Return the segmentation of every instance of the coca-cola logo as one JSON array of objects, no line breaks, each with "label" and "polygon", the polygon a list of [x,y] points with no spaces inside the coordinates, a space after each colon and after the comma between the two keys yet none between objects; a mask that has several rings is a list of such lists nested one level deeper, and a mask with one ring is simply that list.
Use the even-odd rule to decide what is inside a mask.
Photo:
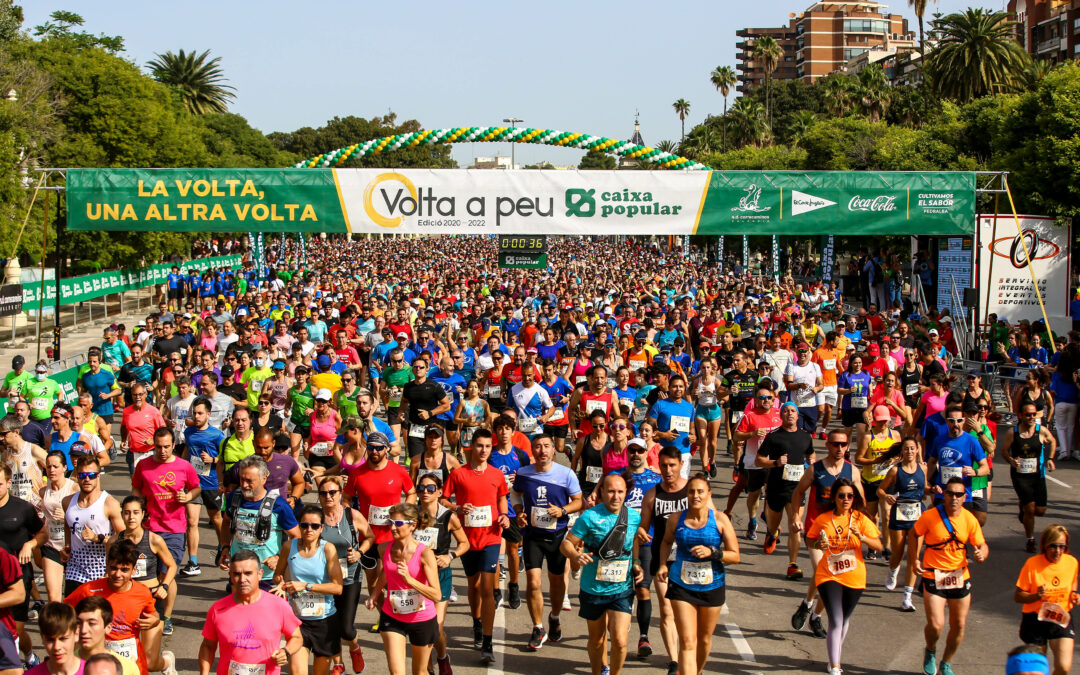
[{"label": "coca-cola logo", "polygon": [[856,195],[849,200],[848,207],[850,211],[891,212],[897,210],[896,200],[896,196],[879,196],[871,198],[863,198],[859,195]]}]

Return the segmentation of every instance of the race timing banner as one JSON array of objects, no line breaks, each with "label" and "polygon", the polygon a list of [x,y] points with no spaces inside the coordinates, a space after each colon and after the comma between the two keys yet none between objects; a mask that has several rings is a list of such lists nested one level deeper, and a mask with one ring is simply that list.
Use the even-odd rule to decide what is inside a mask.
[{"label": "race timing banner", "polygon": [[325,169],[72,169],[67,172],[68,228],[74,230],[448,234],[662,235],[717,234],[972,234],[975,226],[975,173],[963,172],[638,171],[634,170],[590,171],[532,170],[514,171],[403,169]]}]

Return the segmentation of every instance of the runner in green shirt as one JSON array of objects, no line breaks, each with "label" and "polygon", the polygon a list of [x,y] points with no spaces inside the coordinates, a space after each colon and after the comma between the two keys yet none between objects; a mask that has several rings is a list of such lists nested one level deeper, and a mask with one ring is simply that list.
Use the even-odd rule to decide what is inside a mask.
[{"label": "runner in green shirt", "polygon": [[265,350],[260,349],[256,352],[253,366],[246,369],[241,375],[240,384],[244,386],[247,392],[247,402],[250,410],[256,410],[259,396],[262,390],[263,383],[273,377],[273,372],[269,364]]},{"label": "runner in green shirt", "polygon": [[24,357],[20,355],[16,355],[12,360],[12,372],[7,374],[4,379],[2,387],[0,387],[0,397],[18,397],[25,389],[26,385],[33,381],[33,375],[24,369],[25,361]]},{"label": "runner in green shirt", "polygon": [[352,371],[346,371],[341,376],[343,387],[334,396],[334,403],[343,419],[358,415],[357,405],[356,400],[360,393],[360,389],[356,386],[356,373]]},{"label": "runner in green shirt", "polygon": [[406,363],[400,347],[391,350],[387,366],[383,369],[380,381],[381,394],[386,406],[386,420],[397,437],[401,438],[402,409],[401,405],[403,389],[406,384],[415,378],[410,364]]},{"label": "runner in green shirt", "polygon": [[57,382],[48,378],[48,370],[45,364],[37,364],[35,371],[35,376],[23,390],[23,396],[28,401],[30,408],[30,418],[36,421],[43,421],[51,418],[51,412],[55,402],[63,400],[63,390]]},{"label": "runner in green shirt", "polygon": [[290,433],[291,448],[294,458],[298,457],[302,441],[310,437],[310,419],[314,404],[314,393],[309,386],[309,370],[307,366],[297,365],[294,370],[295,384],[287,393],[287,404],[291,410],[289,420],[292,426]]}]

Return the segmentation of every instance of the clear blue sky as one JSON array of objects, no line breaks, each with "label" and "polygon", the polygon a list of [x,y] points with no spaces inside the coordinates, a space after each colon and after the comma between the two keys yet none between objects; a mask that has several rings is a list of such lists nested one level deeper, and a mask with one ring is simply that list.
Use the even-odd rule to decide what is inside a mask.
[{"label": "clear blue sky", "polygon": [[[376,116],[393,109],[400,119],[416,119],[426,128],[498,124],[506,117],[522,117],[526,125],[629,139],[637,109],[646,143],[679,138],[680,124],[670,105],[680,97],[692,103],[687,127],[722,109],[722,98],[707,78],[716,65],[735,65],[735,30],[741,27],[782,25],[790,12],[804,10],[810,0],[704,0],[597,2],[442,2],[376,3],[335,0],[298,2],[234,0],[171,2],[118,0],[23,0],[26,27],[39,25],[56,9],[75,11],[85,17],[87,32],[124,36],[127,57],[140,65],[164,51],[211,49],[238,93],[232,108],[264,132],[319,126],[334,116]],[[559,165],[577,162],[580,151],[518,145],[518,164],[547,160]],[[471,164],[473,156],[510,155],[509,144],[461,144],[453,152],[460,165]],[[997,0],[933,0],[927,13],[958,11],[972,4],[1001,9]],[[915,15],[904,0],[891,3],[890,11],[906,15],[915,31]]]}]

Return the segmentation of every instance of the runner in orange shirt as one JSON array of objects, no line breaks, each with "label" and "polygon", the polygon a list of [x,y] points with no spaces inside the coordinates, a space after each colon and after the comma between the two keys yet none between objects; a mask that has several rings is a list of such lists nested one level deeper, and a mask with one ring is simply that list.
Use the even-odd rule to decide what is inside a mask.
[{"label": "runner in orange shirt", "polygon": [[[970,574],[967,568],[966,544],[972,544],[974,560],[981,563],[987,559],[989,551],[978,520],[962,506],[967,493],[962,477],[953,477],[943,486],[944,504],[923,513],[909,535],[909,565],[922,579],[924,605],[927,622],[925,630],[926,645],[923,662],[923,672],[932,675],[937,672],[936,645],[945,624],[946,606],[950,616],[950,623],[940,671],[943,675],[952,675],[951,661],[962,641],[971,600]],[[920,557],[925,544],[925,555]]]},{"label": "runner in orange shirt", "polygon": [[838,337],[835,331],[829,331],[825,336],[825,340],[822,346],[815,350],[811,360],[818,365],[822,372],[823,389],[818,393],[817,402],[820,424],[819,438],[825,439],[834,408],[838,404],[837,385],[837,377],[840,364],[846,353],[837,344]]},{"label": "runner in orange shirt", "polygon": [[1014,595],[1015,602],[1023,604],[1020,637],[1023,642],[1049,648],[1054,658],[1053,675],[1064,675],[1071,670],[1075,633],[1071,611],[1080,601],[1077,590],[1078,560],[1068,552],[1069,534],[1064,526],[1055,524],[1047,527],[1042,533],[1039,554],[1028,559],[1019,574]]},{"label": "runner in orange shirt", "polygon": [[833,509],[818,516],[807,531],[807,540],[825,553],[818,562],[815,574],[815,582],[829,618],[829,625],[826,638],[830,675],[839,675],[843,672],[840,665],[843,642],[849,628],[850,618],[866,585],[866,569],[862,553],[862,546],[877,551],[881,550],[880,532],[871,519],[862,514],[862,496],[851,480],[842,477],[833,484]]}]

